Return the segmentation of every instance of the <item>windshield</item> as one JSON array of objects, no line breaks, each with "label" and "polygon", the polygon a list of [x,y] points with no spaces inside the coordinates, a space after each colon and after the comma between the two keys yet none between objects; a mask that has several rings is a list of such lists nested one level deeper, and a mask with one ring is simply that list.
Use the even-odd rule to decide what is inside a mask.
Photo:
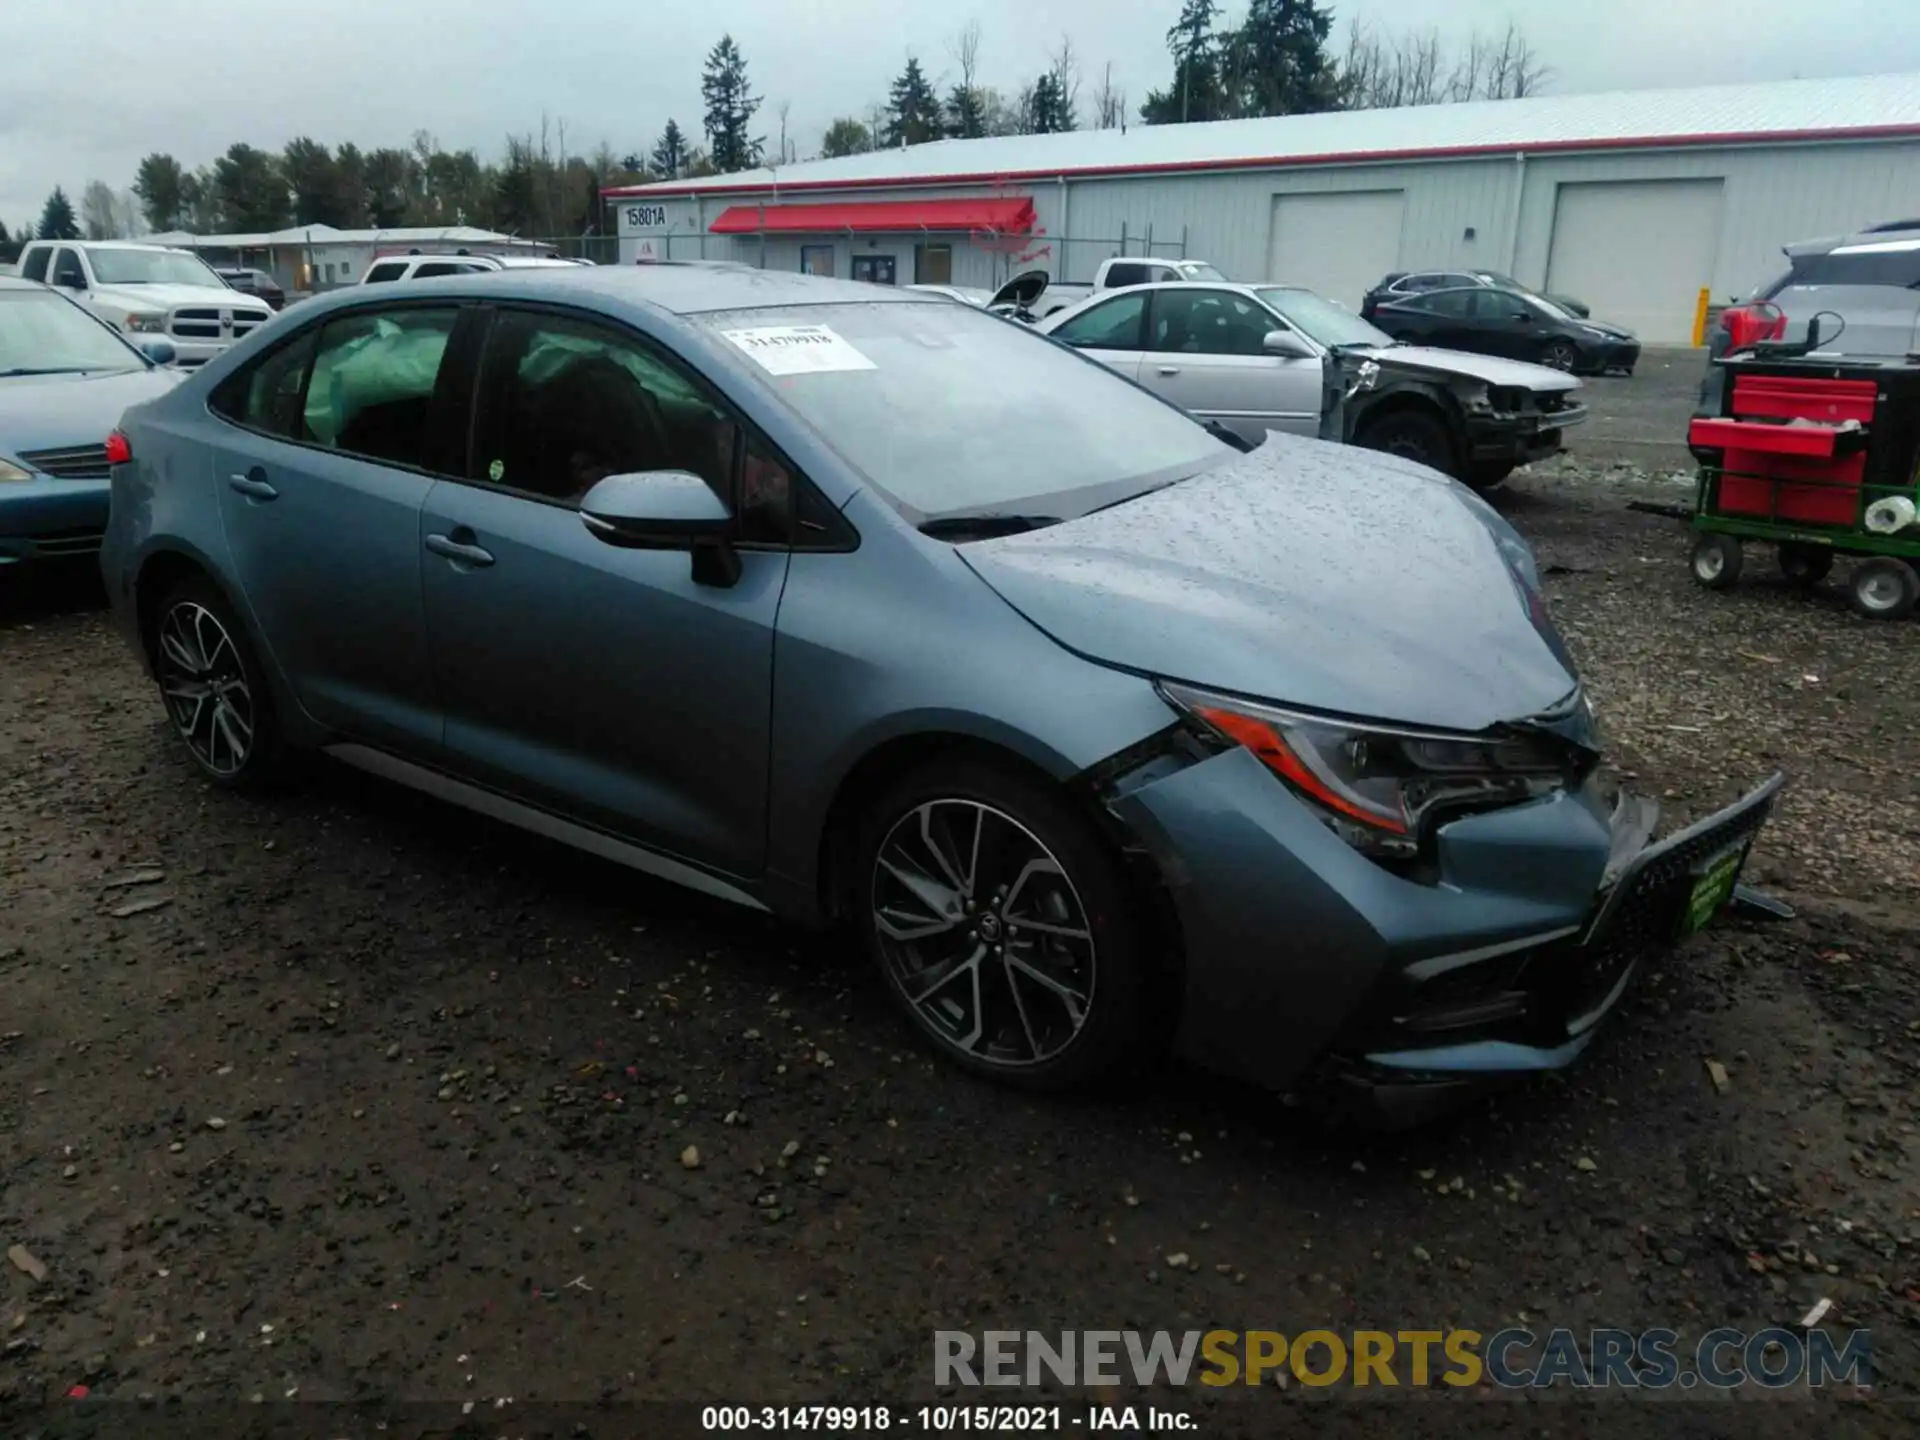
[{"label": "windshield", "polygon": [[99,321],[60,295],[43,291],[6,291],[0,291],[0,375],[21,372],[45,373],[54,372],[139,369],[146,367],[144,359]]},{"label": "windshield", "polygon": [[1203,262],[1181,262],[1176,267],[1187,281],[1209,281],[1222,282],[1228,278],[1213,266]]},{"label": "windshield", "polygon": [[97,281],[102,285],[157,284],[191,285],[219,289],[228,288],[211,269],[195,257],[183,253],[159,250],[101,248],[90,250],[89,255]]},{"label": "windshield", "polygon": [[1068,518],[1207,467],[1235,453],[1183,413],[1025,327],[964,305],[886,302],[731,311],[698,317],[757,364],[767,385],[851,465],[915,519],[982,511],[1019,511]]},{"label": "windshield", "polygon": [[1256,293],[1291,324],[1324,347],[1334,349],[1349,346],[1390,346],[1396,343],[1393,338],[1360,317],[1311,291],[1295,287],[1264,286],[1255,288]]}]

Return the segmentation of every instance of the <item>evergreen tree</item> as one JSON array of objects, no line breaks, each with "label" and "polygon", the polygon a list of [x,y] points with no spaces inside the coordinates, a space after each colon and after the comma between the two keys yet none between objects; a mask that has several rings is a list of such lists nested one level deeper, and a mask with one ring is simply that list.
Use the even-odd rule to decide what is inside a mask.
[{"label": "evergreen tree", "polygon": [[[677,179],[686,171],[688,155],[685,137],[674,119],[669,118],[659,139],[653,148],[645,168],[659,179]],[[641,168],[629,164],[628,169]]]},{"label": "evergreen tree", "polygon": [[1065,94],[1056,75],[1050,71],[1041,75],[1025,93],[1023,128],[1025,133],[1055,133],[1075,129],[1075,123]]},{"label": "evergreen tree", "polygon": [[326,145],[303,136],[288,142],[283,152],[282,165],[287,186],[293,193],[293,220],[296,225],[328,224],[338,227],[343,224],[343,198],[335,159]]},{"label": "evergreen tree", "polygon": [[1151,91],[1140,112],[1144,123],[1154,124],[1220,119],[1223,109],[1220,81],[1220,44],[1214,28],[1219,9],[1217,0],[1183,0],[1182,14],[1167,34],[1167,45],[1176,65],[1169,89]]},{"label": "evergreen tree", "polygon": [[872,135],[867,126],[857,119],[850,117],[842,117],[834,120],[827,128],[822,141],[821,158],[834,158],[871,151],[873,147]]},{"label": "evergreen tree", "polygon": [[177,160],[170,155],[156,152],[144,157],[138,166],[133,188],[141,203],[142,210],[149,226],[157,233],[180,228],[186,219],[185,173]]},{"label": "evergreen tree", "polygon": [[1252,0],[1245,20],[1230,41],[1232,94],[1228,97],[1233,114],[1267,116],[1318,112],[1338,108],[1342,96],[1336,61],[1325,51],[1332,21],[1331,12],[1310,0]]},{"label": "evergreen tree", "polygon": [[978,88],[956,85],[950,90],[946,105],[946,134],[953,138],[979,138],[988,134],[985,98]]},{"label": "evergreen tree", "polygon": [[942,132],[941,105],[914,56],[909,56],[905,68],[891,88],[886,123],[881,139],[888,148],[920,144],[939,138]]},{"label": "evergreen tree", "polygon": [[80,231],[72,205],[62,187],[56,186],[46,201],[36,233],[41,239],[80,239]]},{"label": "evergreen tree", "polygon": [[709,161],[718,173],[732,173],[752,168],[761,162],[764,146],[764,137],[752,137],[747,130],[761,100],[750,92],[745,59],[729,33],[713,49],[707,58],[702,83]]}]

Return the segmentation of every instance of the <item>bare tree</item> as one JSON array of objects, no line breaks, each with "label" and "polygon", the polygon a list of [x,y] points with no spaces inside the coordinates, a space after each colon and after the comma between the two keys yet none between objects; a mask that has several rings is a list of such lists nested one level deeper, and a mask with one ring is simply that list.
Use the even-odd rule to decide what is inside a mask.
[{"label": "bare tree", "polygon": [[959,88],[974,92],[978,83],[978,58],[982,32],[979,20],[974,18],[968,21],[949,43],[949,52],[959,70]]},{"label": "bare tree", "polygon": [[1510,21],[1500,40],[1487,46],[1488,58],[1487,73],[1482,85],[1481,97],[1492,99],[1525,98],[1539,92],[1552,75],[1551,67],[1544,64],[1515,24]]},{"label": "bare tree", "polygon": [[1070,36],[1063,33],[1059,46],[1049,57],[1049,73],[1053,79],[1062,114],[1067,122],[1066,128],[1074,128],[1078,123],[1081,82],[1078,61]]},{"label": "bare tree", "polygon": [[1356,21],[1349,25],[1346,54],[1340,66],[1344,105],[1349,109],[1393,108],[1485,99],[1516,98],[1538,92],[1550,73],[1514,24],[1497,40],[1474,32],[1463,50],[1451,54],[1436,30],[1412,31],[1383,36]]},{"label": "bare tree", "polygon": [[1099,81],[1092,93],[1092,101],[1095,128],[1100,129],[1124,128],[1126,112],[1126,95],[1124,90],[1115,87],[1112,75],[1112,66],[1109,61],[1104,67]]},{"label": "bare tree", "polygon": [[121,227],[116,195],[105,182],[96,179],[88,182],[83,193],[80,208],[80,219],[86,239],[105,240],[121,238],[125,233]]}]

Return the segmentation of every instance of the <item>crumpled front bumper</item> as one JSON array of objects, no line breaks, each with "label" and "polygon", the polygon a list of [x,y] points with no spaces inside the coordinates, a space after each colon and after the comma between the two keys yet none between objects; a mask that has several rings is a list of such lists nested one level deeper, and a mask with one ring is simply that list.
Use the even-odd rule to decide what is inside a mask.
[{"label": "crumpled front bumper", "polygon": [[1768,816],[1783,779],[1777,775],[1736,804],[1660,842],[1649,843],[1658,807],[1626,795],[1610,808],[1596,787],[1453,821],[1436,832],[1434,874],[1411,880],[1390,872],[1345,845],[1250,753],[1235,749],[1185,766],[1121,778],[1106,803],[1157,866],[1180,925],[1184,967],[1176,1049],[1205,1066],[1270,1088],[1295,1091],[1330,1079],[1384,1111],[1443,1103],[1502,1079],[1566,1066],[1579,1056],[1645,960],[1671,947],[1702,864],[1749,846]]}]

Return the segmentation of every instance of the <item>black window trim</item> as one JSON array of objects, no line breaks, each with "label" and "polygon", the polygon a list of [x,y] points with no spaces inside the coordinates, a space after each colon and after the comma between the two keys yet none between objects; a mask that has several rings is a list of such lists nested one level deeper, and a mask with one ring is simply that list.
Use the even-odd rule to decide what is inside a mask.
[{"label": "black window trim", "polygon": [[[687,375],[716,402],[735,426],[735,440],[730,465],[737,519],[738,491],[744,464],[744,448],[752,439],[784,468],[793,486],[789,507],[787,542],[728,540],[741,552],[846,553],[859,548],[858,531],[778,445],[733,403],[720,386],[700,368],[625,322],[599,311],[554,302],[516,299],[471,301],[480,313],[467,342],[471,349],[472,373],[468,380],[462,466],[469,474],[435,478],[580,514],[579,503],[525,490],[474,474],[486,356],[497,320],[503,312],[541,314],[613,331],[673,371]],[[798,534],[802,488],[813,491],[837,532],[817,542],[807,542]]]},{"label": "black window trim", "polygon": [[[363,303],[345,305],[315,317],[222,379],[210,389],[204,407],[210,417],[247,434],[324,455],[348,458],[437,481],[459,479],[423,465],[412,465],[286,436],[254,426],[215,408],[215,400],[243,376],[249,379],[273,357],[310,340],[316,356],[320,336],[329,324],[370,313],[382,314],[399,310],[456,310],[455,320],[435,383],[433,401],[438,403],[452,363],[457,363],[464,335],[471,329],[479,301],[457,297],[408,296],[383,303],[370,297]],[[304,414],[314,361],[311,355],[303,370],[298,398],[299,413]],[[444,416],[430,415],[427,435],[430,448],[434,445],[437,431],[448,423]],[[464,406],[471,412],[473,401],[470,392]]]}]

